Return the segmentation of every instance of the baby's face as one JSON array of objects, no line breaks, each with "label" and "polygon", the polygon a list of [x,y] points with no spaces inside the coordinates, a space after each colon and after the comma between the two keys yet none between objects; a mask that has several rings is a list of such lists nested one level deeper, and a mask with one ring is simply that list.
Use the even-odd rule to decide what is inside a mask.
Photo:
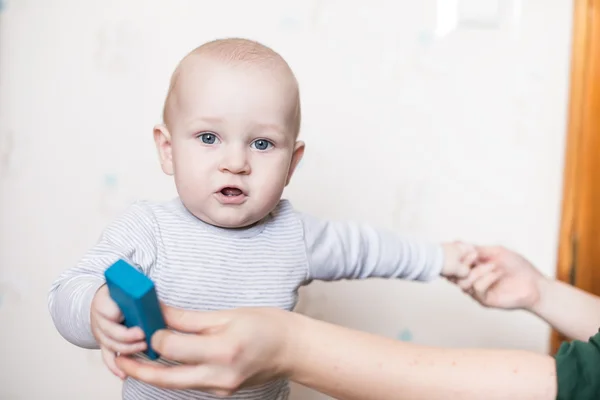
[{"label": "baby's face", "polygon": [[265,217],[277,204],[303,152],[303,144],[296,141],[294,118],[297,112],[296,83],[280,68],[245,65],[229,65],[206,57],[182,68],[172,100],[168,132],[155,132],[155,136],[170,136],[170,142],[157,141],[164,171],[173,175],[180,198],[188,210],[203,221],[221,227],[236,228],[250,225]]}]

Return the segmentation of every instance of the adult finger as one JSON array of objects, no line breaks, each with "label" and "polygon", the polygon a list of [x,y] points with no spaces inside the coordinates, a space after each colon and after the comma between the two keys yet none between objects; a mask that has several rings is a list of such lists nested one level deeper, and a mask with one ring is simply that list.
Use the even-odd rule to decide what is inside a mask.
[{"label": "adult finger", "polygon": [[166,324],[173,329],[181,332],[196,333],[212,328],[226,324],[230,319],[230,312],[226,311],[192,311],[171,307],[163,304],[161,307]]},{"label": "adult finger", "polygon": [[181,334],[166,330],[160,330],[153,335],[151,341],[152,348],[160,354],[164,358],[186,364],[217,363],[227,363],[234,359],[236,354],[241,351],[240,347],[232,344],[230,340],[224,339],[223,336],[195,334]]},{"label": "adult finger", "polygon": [[476,246],[476,248],[478,255],[478,260],[481,262],[486,262],[492,259],[493,259],[499,255],[503,249],[502,247],[498,246]]},{"label": "adult finger", "polygon": [[117,365],[115,361],[115,353],[111,351],[107,348],[101,345],[101,352],[104,363],[113,374],[122,379],[124,379],[126,375]]},{"label": "adult finger", "polygon": [[233,373],[217,366],[205,365],[181,365],[169,366],[156,363],[141,362],[127,357],[118,356],[116,362],[119,368],[128,376],[146,383],[156,386],[169,389],[193,389],[212,392],[216,394],[225,395],[233,393],[239,385],[240,380],[235,378]]},{"label": "adult finger", "polygon": [[502,272],[496,270],[482,276],[474,282],[473,286],[474,296],[484,302],[487,300],[488,290],[502,277]]},{"label": "adult finger", "polygon": [[472,287],[475,281],[476,281],[481,277],[485,275],[490,273],[496,266],[492,263],[487,263],[485,264],[481,264],[477,266],[472,269],[467,277],[458,281],[457,284],[461,289],[466,291]]}]

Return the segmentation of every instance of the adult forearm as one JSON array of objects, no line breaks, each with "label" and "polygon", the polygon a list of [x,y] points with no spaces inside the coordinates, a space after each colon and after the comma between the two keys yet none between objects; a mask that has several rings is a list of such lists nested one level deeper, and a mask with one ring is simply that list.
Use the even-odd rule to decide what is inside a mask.
[{"label": "adult forearm", "polygon": [[454,398],[464,400],[524,399],[549,400],[556,397],[555,361],[550,357],[527,352],[506,350],[444,349],[420,346],[396,341],[298,316],[296,323],[298,327],[290,341],[287,359],[289,374],[292,380],[339,399],[393,399],[430,400]]},{"label": "adult forearm", "polygon": [[600,298],[568,284],[558,281],[545,279],[540,284],[540,300],[529,310],[539,316],[564,335],[570,338],[585,341],[597,333],[600,326]]}]

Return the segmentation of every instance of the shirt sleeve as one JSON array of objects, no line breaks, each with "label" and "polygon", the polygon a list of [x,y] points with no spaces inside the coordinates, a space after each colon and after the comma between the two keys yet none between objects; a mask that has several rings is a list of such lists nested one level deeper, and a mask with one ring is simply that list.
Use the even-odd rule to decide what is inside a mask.
[{"label": "shirt sleeve", "polygon": [[587,342],[575,341],[563,343],[555,356],[557,376],[557,400],[595,400],[600,399],[600,333],[598,333]]},{"label": "shirt sleeve", "polygon": [[405,238],[391,232],[352,222],[325,221],[305,214],[299,214],[303,229],[308,261],[308,280],[319,280],[330,281],[346,279],[383,278],[399,278],[410,280],[429,281],[439,276],[443,265],[443,250],[441,245]]},{"label": "shirt sleeve", "polygon": [[92,349],[99,347],[92,333],[90,319],[91,303],[96,292],[105,282],[104,271],[119,259],[123,259],[135,266],[147,274],[156,259],[156,249],[155,220],[151,210],[143,203],[139,202],[132,205],[103,231],[96,245],[92,247],[76,265],[65,271],[52,283],[49,293],[48,305],[51,316],[57,330],[65,339],[77,346]]}]

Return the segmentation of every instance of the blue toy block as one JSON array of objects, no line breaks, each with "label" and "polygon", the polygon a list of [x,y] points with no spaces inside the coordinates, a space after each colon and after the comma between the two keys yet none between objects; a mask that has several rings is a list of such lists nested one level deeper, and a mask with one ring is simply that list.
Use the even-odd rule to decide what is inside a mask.
[{"label": "blue toy block", "polygon": [[118,260],[104,272],[110,295],[111,297],[119,307],[124,316],[124,325],[130,328],[137,326],[143,330],[148,348],[143,352],[151,359],[155,359],[159,358],[159,354],[152,349],[150,343],[152,335],[159,329],[165,329],[166,325],[159,304],[154,284],[151,279],[130,264],[123,260]]}]

